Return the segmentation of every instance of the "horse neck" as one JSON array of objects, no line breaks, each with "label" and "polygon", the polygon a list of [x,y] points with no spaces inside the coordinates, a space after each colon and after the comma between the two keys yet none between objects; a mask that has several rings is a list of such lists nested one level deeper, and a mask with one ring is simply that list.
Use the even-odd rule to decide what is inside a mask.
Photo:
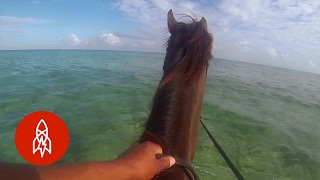
[{"label": "horse neck", "polygon": [[198,133],[199,121],[202,105],[206,80],[206,70],[205,67],[199,78],[191,83],[185,83],[178,77],[174,79],[160,89],[158,89],[153,100],[153,106],[150,115],[146,124],[146,129],[139,142],[150,141],[158,144],[162,147],[164,155],[165,154],[176,156],[191,164],[195,150]]}]

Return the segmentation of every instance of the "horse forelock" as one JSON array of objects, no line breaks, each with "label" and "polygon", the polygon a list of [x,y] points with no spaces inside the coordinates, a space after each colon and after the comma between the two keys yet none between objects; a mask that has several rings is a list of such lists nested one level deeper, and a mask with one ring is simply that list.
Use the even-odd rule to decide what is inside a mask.
[{"label": "horse forelock", "polygon": [[[203,69],[208,67],[208,61],[212,58],[211,49],[212,51],[213,38],[211,34],[203,27],[202,27],[200,23],[195,21],[191,16],[187,16],[192,19],[193,31],[194,32],[192,36],[184,45],[179,48],[175,47],[171,41],[176,40],[178,34],[172,34],[168,40],[165,45],[169,48],[178,49],[174,52],[170,51],[171,55],[167,50],[167,56],[173,58],[169,61],[173,62],[174,67],[170,67],[170,72],[163,78],[158,87],[161,88],[170,82],[178,76],[182,71],[182,80],[185,82],[190,82],[198,78],[201,73]],[[181,54],[181,49],[185,49],[183,56],[177,61],[177,55]],[[186,39],[184,39],[177,39],[182,41]],[[177,26],[181,25],[178,22]]]}]

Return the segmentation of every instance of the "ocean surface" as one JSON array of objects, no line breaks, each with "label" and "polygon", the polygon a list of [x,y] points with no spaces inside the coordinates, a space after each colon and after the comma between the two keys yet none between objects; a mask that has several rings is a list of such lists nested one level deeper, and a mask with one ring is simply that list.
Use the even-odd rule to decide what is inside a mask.
[{"label": "ocean surface", "polygon": [[[115,158],[132,144],[139,136],[142,131],[142,125],[147,119],[153,94],[162,74],[162,67],[165,54],[153,53],[108,51],[60,50],[25,50],[21,51],[0,51],[0,161],[5,161],[25,163],[16,150],[14,142],[15,129],[22,118],[31,112],[39,110],[45,110],[53,112],[60,116],[68,126],[70,134],[70,144],[66,154],[58,163],[67,163],[109,160]],[[233,162],[246,179],[259,180],[281,180],[296,179],[313,180],[320,179],[320,75],[272,67],[239,62],[216,59],[212,59],[210,63],[202,113],[202,117],[204,122]],[[202,180],[209,180],[216,179],[223,180],[236,179],[231,171],[201,127],[193,165]]]}]

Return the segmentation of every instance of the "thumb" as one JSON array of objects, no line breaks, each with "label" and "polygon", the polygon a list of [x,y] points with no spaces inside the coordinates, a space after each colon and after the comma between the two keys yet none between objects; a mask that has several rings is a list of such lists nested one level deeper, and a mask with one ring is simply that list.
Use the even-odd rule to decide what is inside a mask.
[{"label": "thumb", "polygon": [[158,158],[158,162],[160,170],[166,169],[171,167],[171,166],[175,164],[175,159],[172,157],[163,157],[159,159]]}]

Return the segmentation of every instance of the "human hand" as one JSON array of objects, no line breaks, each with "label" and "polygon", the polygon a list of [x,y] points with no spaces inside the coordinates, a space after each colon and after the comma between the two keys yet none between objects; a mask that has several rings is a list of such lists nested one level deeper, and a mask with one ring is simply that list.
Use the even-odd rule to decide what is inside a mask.
[{"label": "human hand", "polygon": [[0,179],[14,180],[19,179],[27,179],[58,180],[85,180],[89,179],[104,180],[112,180],[116,179],[127,180],[148,180],[152,178],[162,170],[170,167],[175,163],[175,159],[171,157],[164,157],[157,160],[155,154],[162,154],[162,150],[159,145],[149,142],[144,142],[144,143],[135,145],[127,150],[116,159],[111,161],[82,163],[76,164],[68,164],[39,167],[26,164],[20,164],[0,162]]},{"label": "human hand", "polygon": [[134,173],[132,178],[142,180],[148,180],[152,178],[161,171],[165,169],[170,168],[174,163],[175,165],[175,159],[171,157],[165,157],[158,159],[156,159],[155,154],[162,154],[162,148],[158,145],[148,141],[145,142],[141,144],[137,144],[130,148],[120,155],[118,159],[116,161],[120,162],[118,163],[123,163],[129,166],[130,170]]}]

